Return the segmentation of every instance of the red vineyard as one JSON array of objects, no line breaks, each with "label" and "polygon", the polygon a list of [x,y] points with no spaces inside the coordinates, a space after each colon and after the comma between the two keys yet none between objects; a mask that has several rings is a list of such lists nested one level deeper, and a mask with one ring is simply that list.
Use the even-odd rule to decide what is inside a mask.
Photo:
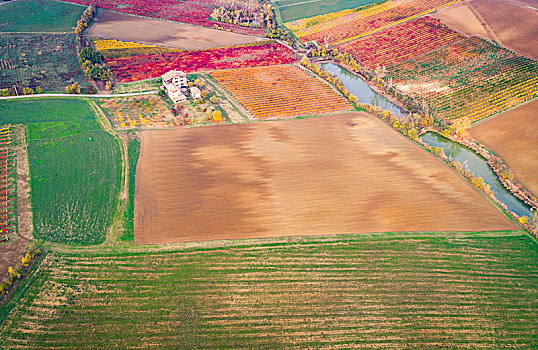
[{"label": "red vineyard", "polygon": [[260,36],[265,36],[265,32],[263,28],[254,28],[213,21],[210,18],[211,13],[216,7],[215,1],[208,0],[190,1],[164,0],[60,0],[63,1],[86,5],[92,4],[97,7],[119,12],[154,18],[163,19],[213,28],[217,28],[244,34]]},{"label": "red vineyard", "polygon": [[399,3],[381,12],[369,14],[375,7],[349,15],[344,18],[332,20],[324,25],[320,30],[304,36],[300,36],[301,41],[305,42],[312,40],[316,40],[321,43],[327,41],[334,43],[342,42],[348,39],[363,36],[388,27],[400,24],[406,21],[431,12],[437,9],[458,1],[452,0],[412,0]]},{"label": "red vineyard", "polygon": [[14,210],[15,191],[12,177],[14,173],[14,163],[13,154],[11,149],[12,139],[11,129],[8,127],[0,127],[0,242],[8,240],[8,235],[14,232],[15,228],[15,222],[14,218],[16,214]]},{"label": "red vineyard", "polygon": [[351,54],[364,66],[369,69],[372,69],[379,65],[383,65],[388,66],[403,61],[446,45],[463,38],[463,36],[435,20],[429,17],[423,17],[382,31],[370,36],[347,43],[341,46],[342,50]]},{"label": "red vineyard", "polygon": [[173,69],[179,69],[187,73],[225,69],[294,63],[298,58],[293,51],[278,43],[254,46],[232,47],[198,51],[184,51],[180,52],[132,56],[115,58],[104,58],[120,82],[129,82],[157,77]]}]

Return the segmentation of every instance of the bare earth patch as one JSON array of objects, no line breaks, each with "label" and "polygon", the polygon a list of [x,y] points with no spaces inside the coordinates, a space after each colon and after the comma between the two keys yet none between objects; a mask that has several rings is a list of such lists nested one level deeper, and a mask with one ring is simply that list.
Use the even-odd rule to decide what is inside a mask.
[{"label": "bare earth patch", "polygon": [[17,205],[18,223],[17,232],[11,235],[9,241],[0,244],[0,281],[1,283],[8,274],[8,267],[18,265],[25,254],[28,246],[28,241],[32,236],[33,226],[29,195],[28,170],[28,163],[27,154],[25,146],[25,141],[24,129],[21,127],[15,127],[13,130],[13,135],[17,140],[17,145],[14,149],[16,153],[17,173]]},{"label": "bare earth patch", "polygon": [[89,37],[98,37],[143,43],[187,50],[193,50],[250,43],[256,41],[261,38],[253,36],[245,35],[197,26],[193,26],[171,21],[156,20],[112,12],[102,10],[95,22],[86,33]]},{"label": "bare earth patch", "polygon": [[514,2],[507,0],[472,0],[470,3],[479,13],[490,28],[500,40],[501,44],[514,51],[531,58],[538,59],[538,45],[536,44],[538,36],[538,11],[529,8]]},{"label": "bare earth patch", "polygon": [[514,225],[497,209],[453,171],[374,117],[364,111],[302,120],[264,122],[239,125],[169,130],[141,131],[141,154],[137,168],[135,208],[135,242],[143,244],[225,239],[368,232],[403,231],[471,231],[515,229]]},{"label": "bare earth patch", "polygon": [[538,99],[517,108],[487,120],[474,126],[470,130],[472,135],[482,143],[491,149],[505,161],[514,172],[517,179],[535,195],[538,195],[538,130],[536,126],[538,123]]},{"label": "bare earth patch", "polygon": [[484,27],[469,8],[466,3],[459,3],[459,4],[445,8],[435,14],[432,17],[438,18],[441,22],[458,31],[467,35],[474,36],[478,36],[487,39],[491,39]]}]

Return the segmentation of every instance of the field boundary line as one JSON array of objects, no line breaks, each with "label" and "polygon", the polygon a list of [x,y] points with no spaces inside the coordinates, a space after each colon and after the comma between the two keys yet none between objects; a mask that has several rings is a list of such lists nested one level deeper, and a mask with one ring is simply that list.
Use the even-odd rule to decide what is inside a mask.
[{"label": "field boundary line", "polygon": [[143,95],[149,95],[158,93],[158,90],[153,90],[151,91],[141,92],[121,94],[100,95],[98,94],[63,94],[65,93],[55,94],[52,93],[46,94],[18,95],[19,96],[4,96],[0,97],[0,100],[16,99],[33,98],[51,98],[58,97],[83,98],[104,98],[125,97]]}]

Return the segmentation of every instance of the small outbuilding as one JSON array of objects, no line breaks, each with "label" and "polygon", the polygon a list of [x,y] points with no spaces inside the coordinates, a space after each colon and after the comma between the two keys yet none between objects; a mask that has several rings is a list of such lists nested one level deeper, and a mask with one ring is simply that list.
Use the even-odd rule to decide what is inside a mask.
[{"label": "small outbuilding", "polygon": [[190,90],[191,97],[196,100],[200,99],[201,97],[201,90],[197,87],[193,86],[195,87],[191,87]]}]

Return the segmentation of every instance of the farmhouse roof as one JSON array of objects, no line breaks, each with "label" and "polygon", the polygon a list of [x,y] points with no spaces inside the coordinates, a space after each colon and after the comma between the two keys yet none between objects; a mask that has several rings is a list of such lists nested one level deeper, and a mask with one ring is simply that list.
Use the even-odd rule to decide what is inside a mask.
[{"label": "farmhouse roof", "polygon": [[171,70],[161,76],[163,81],[168,81],[172,79],[177,76],[183,77],[187,76],[185,75],[187,74],[182,71],[176,70]]},{"label": "farmhouse roof", "polygon": [[191,87],[191,92],[192,94],[201,93],[201,91],[198,87],[194,86],[195,87]]}]

